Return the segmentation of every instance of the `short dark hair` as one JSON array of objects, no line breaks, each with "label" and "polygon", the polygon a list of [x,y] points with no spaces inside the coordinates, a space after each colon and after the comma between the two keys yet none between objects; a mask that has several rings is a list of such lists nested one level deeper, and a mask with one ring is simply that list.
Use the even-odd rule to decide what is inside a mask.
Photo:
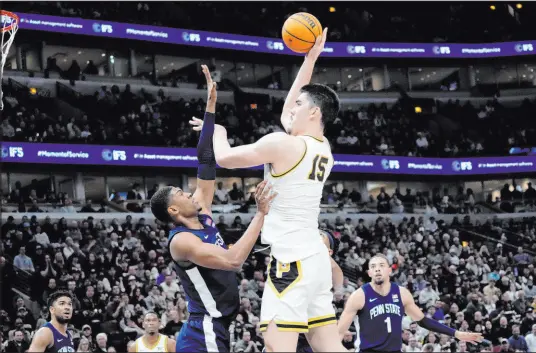
[{"label": "short dark hair", "polygon": [[70,291],[64,290],[58,290],[49,295],[49,296],[47,300],[47,304],[49,308],[52,307],[57,300],[62,297],[67,297],[72,300],[71,301],[75,300],[73,295]]},{"label": "short dark hair", "polygon": [[322,124],[335,120],[339,112],[340,108],[340,102],[337,94],[334,90],[327,86],[322,84],[308,84],[301,88],[300,92],[308,94],[314,105],[319,106],[322,116]]},{"label": "short dark hair", "polygon": [[173,221],[168,211],[169,202],[170,194],[173,186],[166,186],[156,191],[152,197],[150,201],[151,210],[156,219],[160,221],[165,223]]},{"label": "short dark hair", "polygon": [[390,266],[390,262],[388,258],[382,253],[378,253],[371,257],[370,261],[369,259],[369,264],[371,260],[375,258],[379,258],[383,259],[387,262],[388,266]]},{"label": "short dark hair", "polygon": [[326,236],[328,238],[330,245],[330,249],[334,252],[332,253],[337,255],[340,244],[340,240],[336,238],[332,232],[327,229],[321,227],[320,231],[322,236]]},{"label": "short dark hair", "polygon": [[147,311],[147,312],[143,314],[143,320],[145,320],[148,315],[152,314],[156,316],[158,320],[160,320],[160,316],[154,311]]}]

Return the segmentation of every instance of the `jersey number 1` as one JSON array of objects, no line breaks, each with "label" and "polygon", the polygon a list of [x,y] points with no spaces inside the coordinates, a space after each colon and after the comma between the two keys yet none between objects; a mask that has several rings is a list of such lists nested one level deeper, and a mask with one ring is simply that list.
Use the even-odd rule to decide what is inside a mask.
[{"label": "jersey number 1", "polygon": [[386,323],[387,327],[387,332],[390,333],[392,332],[391,323],[391,319],[392,318],[388,317],[383,321]]},{"label": "jersey number 1", "polygon": [[323,182],[325,177],[325,167],[326,163],[330,160],[326,157],[321,156],[317,154],[313,160],[313,163],[311,171],[308,177],[309,180],[315,180],[315,179],[321,182]]}]

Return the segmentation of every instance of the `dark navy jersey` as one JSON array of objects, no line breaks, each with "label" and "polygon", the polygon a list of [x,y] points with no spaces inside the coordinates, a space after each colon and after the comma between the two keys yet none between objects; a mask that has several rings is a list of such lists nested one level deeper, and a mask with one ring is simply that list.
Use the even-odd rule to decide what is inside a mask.
[{"label": "dark navy jersey", "polygon": [[402,347],[402,321],[405,314],[399,287],[396,283],[391,283],[391,287],[389,293],[383,296],[374,291],[371,285],[368,283],[361,287],[365,295],[365,303],[363,308],[358,312],[356,324],[360,337],[360,351],[373,351],[390,352],[401,351]]},{"label": "dark navy jersey", "polygon": [[[210,269],[188,262],[178,264],[175,260],[175,268],[185,292],[188,304],[188,311],[192,314],[200,314],[207,315],[214,318],[234,318],[238,311],[240,302],[239,297],[238,281],[236,273],[231,271]],[[191,229],[181,226],[172,229],[169,234],[169,245],[175,236],[180,237],[180,233],[187,232],[192,233],[205,243],[214,244],[227,250],[227,247],[219,233],[212,218],[207,215],[200,215],[199,219],[204,228],[200,230]]]},{"label": "dark navy jersey", "polygon": [[53,345],[45,349],[45,352],[53,353],[66,352],[75,352],[73,341],[71,335],[67,330],[67,337],[61,333],[53,326],[51,322],[46,322],[43,327],[47,327],[52,331],[53,335]]}]

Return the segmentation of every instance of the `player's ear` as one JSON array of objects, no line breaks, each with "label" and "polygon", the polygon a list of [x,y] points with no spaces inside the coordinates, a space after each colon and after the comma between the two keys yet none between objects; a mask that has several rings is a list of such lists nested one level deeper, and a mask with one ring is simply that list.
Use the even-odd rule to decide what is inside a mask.
[{"label": "player's ear", "polygon": [[169,206],[167,210],[171,217],[174,218],[175,218],[180,215],[180,209],[175,206]]},{"label": "player's ear", "polygon": [[318,119],[320,120],[321,118],[321,112],[319,107],[317,106],[313,106],[311,109],[311,118]]}]

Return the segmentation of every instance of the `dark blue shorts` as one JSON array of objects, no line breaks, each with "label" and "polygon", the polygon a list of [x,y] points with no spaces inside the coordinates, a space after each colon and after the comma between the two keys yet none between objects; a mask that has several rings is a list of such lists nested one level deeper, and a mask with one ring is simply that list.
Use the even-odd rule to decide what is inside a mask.
[{"label": "dark blue shorts", "polygon": [[298,344],[298,346],[296,352],[299,353],[313,353],[313,351],[309,344]]},{"label": "dark blue shorts", "polygon": [[306,338],[304,334],[300,334],[297,345],[297,349],[296,352],[299,353],[313,353],[313,351]]},{"label": "dark blue shorts", "polygon": [[183,326],[177,338],[176,348],[176,352],[230,352],[230,347],[229,327],[224,320],[216,319],[205,316],[191,316]]}]

